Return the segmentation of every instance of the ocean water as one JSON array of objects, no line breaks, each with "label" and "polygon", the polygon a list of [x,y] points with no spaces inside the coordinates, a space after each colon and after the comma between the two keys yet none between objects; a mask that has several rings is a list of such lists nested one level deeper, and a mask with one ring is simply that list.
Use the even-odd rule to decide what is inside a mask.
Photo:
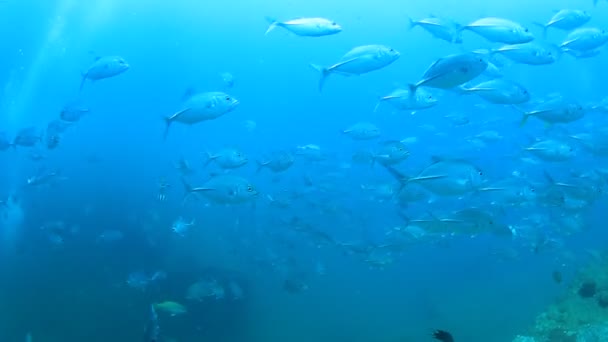
[{"label": "ocean water", "polygon": [[[585,9],[592,18],[582,26],[607,29],[608,3],[601,0],[522,1],[372,1],[182,0],[171,1],[105,0],[0,1],[1,66],[0,73],[0,129],[13,141],[21,129],[34,126],[40,137],[34,146],[8,147],[0,155],[0,341],[24,341],[29,332],[33,341],[144,341],[151,306],[168,301],[184,304],[188,312],[172,315],[156,305],[161,341],[431,341],[433,329],[449,330],[457,341],[509,341],[533,327],[535,317],[564,292],[581,265],[606,244],[605,221],[606,156],[571,136],[587,133],[605,134],[607,57],[605,45],[592,58],[576,58],[564,52],[554,64],[535,66],[515,63],[504,58],[495,61],[504,78],[523,84],[537,104],[559,95],[584,107],[585,116],[570,123],[546,124],[532,116],[522,128],[520,110],[448,89],[427,88],[440,102],[425,110],[399,111],[384,102],[374,111],[379,97],[420,80],[426,69],[436,60],[449,55],[503,46],[470,31],[462,31],[462,45],[435,38],[420,27],[408,28],[408,20],[440,15],[464,25],[484,17],[502,17],[526,26],[538,40],[560,45],[569,32],[551,27],[545,40],[536,22],[546,23],[558,9]],[[424,194],[417,202],[396,203],[402,185],[382,165],[382,142],[402,140],[410,156],[393,167],[407,177],[417,176],[437,158],[463,161],[483,171],[484,183],[455,196],[443,196],[410,181],[404,191]],[[400,58],[383,68],[360,75],[331,74],[320,92],[319,75],[309,64],[331,66],[353,47],[378,43],[399,50]],[[190,125],[174,122],[164,140],[165,118],[180,111],[188,92],[222,91],[240,100],[236,109],[216,119]],[[185,197],[183,180],[197,187],[224,175],[237,175],[256,187],[257,197],[240,204],[214,201],[202,194]],[[322,17],[338,22],[343,32],[321,37],[302,37],[279,27],[265,35],[268,17],[283,19]],[[126,72],[79,86],[83,75],[99,56],[121,56],[131,66]],[[89,111],[59,135],[58,146],[51,145],[48,124],[58,119],[63,107],[75,103]],[[205,166],[206,152],[215,153],[224,147],[236,147],[249,157],[246,166],[224,171],[215,162]],[[558,162],[536,157],[526,147],[548,138],[565,143],[571,155]],[[380,128],[380,137],[364,141],[352,140],[342,132],[357,122],[371,122]],[[189,299],[188,287],[203,280],[216,281],[225,295]],[[257,163],[274,158],[276,151],[286,151],[295,161],[286,171],[258,170]],[[536,194],[515,204],[506,202],[503,191],[524,192],[508,181],[529,185]],[[324,157],[313,161],[300,154],[307,144],[318,146]],[[485,131],[496,131],[502,138],[487,143],[473,137]],[[352,157],[362,151],[376,153],[376,161],[360,163]],[[135,272],[144,272],[148,278],[139,288],[128,281]],[[178,218],[191,225],[183,235],[171,230]],[[474,232],[452,229],[447,219],[474,228]],[[451,180],[453,167],[430,175]],[[175,166],[186,159],[194,172],[186,173]],[[487,214],[502,233],[491,230],[482,214]],[[380,194],[378,184],[389,184],[394,193]],[[426,224],[419,236],[402,231]],[[220,183],[236,197],[235,183]],[[458,211],[471,209],[476,216],[455,216]],[[235,78],[233,86],[222,77],[226,72]],[[551,277],[556,271],[564,276],[560,284]],[[572,189],[590,190],[575,196]],[[148,279],[157,271],[165,276]]]}]

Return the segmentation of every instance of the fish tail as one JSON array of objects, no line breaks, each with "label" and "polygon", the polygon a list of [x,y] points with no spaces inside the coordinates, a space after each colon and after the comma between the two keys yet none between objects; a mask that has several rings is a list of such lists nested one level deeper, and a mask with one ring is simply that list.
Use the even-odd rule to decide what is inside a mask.
[{"label": "fish tail", "polygon": [[314,64],[310,64],[311,67],[316,70],[322,75],[320,75],[319,86],[319,91],[321,91],[324,85],[327,78],[331,73],[331,72],[328,68],[324,67]]},{"label": "fish tail", "polygon": [[211,153],[207,151],[206,153],[205,151],[205,154],[207,158],[207,160],[205,162],[203,166],[206,167],[212,162],[214,158],[213,157]]},{"label": "fish tail", "polygon": [[520,127],[524,127],[526,124],[530,116],[529,114],[525,113],[524,113],[521,121],[520,122]]},{"label": "fish tail", "polygon": [[169,131],[172,121],[173,121],[171,117],[163,117],[163,119],[165,122],[165,128],[163,136],[163,140],[166,141]]},{"label": "fish tail", "polygon": [[409,16],[407,19],[408,20],[407,25],[408,23],[408,30],[410,30],[416,26],[417,24],[417,23],[413,21]]},{"label": "fish tail", "polygon": [[266,35],[270,33],[272,31],[278,26],[279,26],[279,22],[274,18],[270,17],[266,17],[266,20],[269,24],[269,26],[266,31],[265,34]]},{"label": "fish tail", "polygon": [[81,81],[79,90],[82,91],[86,82],[87,78],[87,73],[81,73]]},{"label": "fish tail", "polygon": [[189,182],[183,177],[180,178],[185,191],[185,193],[182,199],[182,204],[185,203],[186,199],[193,193],[193,188]]},{"label": "fish tail", "polygon": [[547,38],[547,34],[548,26],[542,23],[537,22],[533,22],[534,25],[540,27],[543,31],[542,35],[543,39],[545,39]]},{"label": "fish tail", "polygon": [[256,173],[259,173],[267,164],[268,163],[257,161],[256,161],[258,168],[257,166]]}]

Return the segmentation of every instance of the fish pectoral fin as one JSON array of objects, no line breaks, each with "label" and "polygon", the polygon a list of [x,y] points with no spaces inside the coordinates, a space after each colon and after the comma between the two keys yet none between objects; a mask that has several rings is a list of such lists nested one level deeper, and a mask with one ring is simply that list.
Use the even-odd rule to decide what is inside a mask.
[{"label": "fish pectoral fin", "polygon": [[422,181],[427,180],[439,179],[449,177],[446,175],[432,175],[428,176],[421,176],[415,177],[408,179],[408,182]]},{"label": "fish pectoral fin", "polygon": [[[335,64],[329,67],[328,70],[335,73],[340,73],[342,72],[336,71],[335,70],[335,69],[353,62],[358,60],[358,57],[354,57],[354,58],[349,59]],[[345,73],[346,74],[350,75],[351,74]]]}]

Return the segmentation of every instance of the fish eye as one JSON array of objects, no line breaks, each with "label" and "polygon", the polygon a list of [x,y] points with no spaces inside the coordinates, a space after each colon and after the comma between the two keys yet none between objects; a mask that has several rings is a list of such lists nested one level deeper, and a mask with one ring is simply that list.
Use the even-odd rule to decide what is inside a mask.
[{"label": "fish eye", "polygon": [[432,99],[432,96],[430,95],[426,98],[431,99]]},{"label": "fish eye", "polygon": [[526,32],[529,32],[529,29],[527,28],[526,27],[524,31]]},{"label": "fish eye", "polygon": [[228,96],[226,96],[225,99],[226,101],[230,101],[232,99]]},{"label": "fish eye", "polygon": [[247,186],[247,191],[250,192],[252,192],[254,190],[252,186],[250,185]]}]

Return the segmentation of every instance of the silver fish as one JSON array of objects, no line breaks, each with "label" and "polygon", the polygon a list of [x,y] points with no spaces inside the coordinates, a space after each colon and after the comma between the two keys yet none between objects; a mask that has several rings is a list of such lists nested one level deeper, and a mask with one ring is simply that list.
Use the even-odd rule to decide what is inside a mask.
[{"label": "silver fish", "polygon": [[82,78],[80,88],[81,91],[84,86],[87,79],[95,81],[116,76],[123,73],[128,70],[130,66],[122,57],[118,56],[106,56],[97,58],[87,71],[82,74]]},{"label": "silver fish", "polygon": [[312,67],[321,73],[321,77],[319,83],[319,90],[322,90],[324,84],[328,76],[335,73],[348,76],[355,75],[359,75],[383,68],[389,65],[398,59],[400,55],[398,51],[390,47],[382,45],[366,45],[356,47],[345,54],[337,63],[327,67],[311,64]]}]

